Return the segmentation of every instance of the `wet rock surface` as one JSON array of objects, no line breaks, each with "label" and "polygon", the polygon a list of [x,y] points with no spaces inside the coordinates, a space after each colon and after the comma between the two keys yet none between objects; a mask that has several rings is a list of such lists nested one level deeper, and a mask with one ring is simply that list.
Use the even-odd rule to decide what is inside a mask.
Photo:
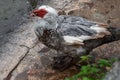
[{"label": "wet rock surface", "polygon": [[[19,22],[19,21],[14,23],[15,27],[18,26],[19,26],[19,29],[12,31],[8,32],[6,35],[2,36],[0,36],[0,80],[62,80],[66,77],[71,76],[78,72],[78,71],[74,66],[64,71],[63,72],[51,69],[51,65],[54,56],[57,56],[57,52],[53,50],[46,48],[45,47],[45,46],[40,43],[35,46],[34,41],[36,37],[33,31],[33,26],[35,23],[35,21],[30,20],[32,19],[28,19],[27,20],[26,12],[28,15],[26,1],[25,2],[23,1],[24,4],[23,9],[24,12],[22,13],[20,10],[20,14],[24,14],[25,14],[26,17],[24,17],[19,19],[22,21],[23,19],[24,18],[25,21],[26,22]],[[81,16],[86,18],[90,20],[102,22],[107,23],[111,26],[119,27],[119,5],[120,1],[118,0],[98,0],[100,1],[94,0],[50,0],[52,1],[42,0],[38,0],[38,2],[37,4],[47,4],[54,7],[55,8],[60,11],[61,9],[65,12],[64,14],[70,15]],[[116,41],[108,44],[106,44],[95,49],[90,53],[92,54],[97,58],[95,59],[102,58],[120,57],[119,55],[120,51],[119,49],[120,45],[120,41]],[[106,80],[110,80],[114,79],[119,80],[119,76],[118,75],[112,76],[111,75],[116,71],[119,71],[119,63],[115,63],[116,67],[111,71],[105,79]],[[5,22],[8,26],[18,19],[14,18],[12,23],[11,17],[9,19],[8,17],[8,22],[11,21],[11,23],[6,23],[7,21],[6,19]],[[5,28],[3,31],[2,29],[4,25],[0,25],[0,29],[1,27],[0,31],[4,32]],[[16,13],[18,18],[22,16],[21,15],[18,17],[19,14]],[[4,20],[0,18],[3,24]],[[20,23],[20,25],[16,25],[16,24]],[[116,72],[114,73],[119,73],[120,72]],[[118,77],[115,78],[115,76],[118,76]],[[9,29],[7,29],[7,30],[11,30]],[[110,76],[111,76],[112,77],[111,79]],[[22,3],[21,1],[21,3],[20,6]],[[7,0],[3,0],[5,1]]]}]

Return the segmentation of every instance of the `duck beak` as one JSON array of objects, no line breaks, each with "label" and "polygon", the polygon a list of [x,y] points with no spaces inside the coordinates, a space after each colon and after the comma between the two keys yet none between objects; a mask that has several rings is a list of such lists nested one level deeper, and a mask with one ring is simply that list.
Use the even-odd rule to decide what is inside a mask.
[{"label": "duck beak", "polygon": [[31,13],[30,14],[31,17],[35,17],[36,16],[33,12]]}]

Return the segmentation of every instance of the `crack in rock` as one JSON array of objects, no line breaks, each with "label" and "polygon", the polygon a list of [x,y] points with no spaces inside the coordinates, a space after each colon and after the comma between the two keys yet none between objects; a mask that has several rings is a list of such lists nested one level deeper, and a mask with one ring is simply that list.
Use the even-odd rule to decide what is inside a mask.
[{"label": "crack in rock", "polygon": [[22,60],[26,57],[30,50],[31,49],[33,49],[28,47],[29,46],[24,45],[20,45],[20,47],[26,47],[27,48],[27,52],[25,53],[23,57],[21,57],[21,58],[11,71],[9,72],[7,76],[4,80],[10,80],[12,76],[13,71],[18,67]]}]

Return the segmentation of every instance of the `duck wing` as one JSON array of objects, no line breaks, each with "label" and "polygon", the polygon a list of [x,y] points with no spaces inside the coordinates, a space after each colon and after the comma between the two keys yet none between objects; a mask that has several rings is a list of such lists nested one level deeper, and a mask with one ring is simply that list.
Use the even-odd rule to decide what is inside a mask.
[{"label": "duck wing", "polygon": [[81,45],[83,45],[85,40],[95,39],[102,38],[106,35],[108,35],[111,33],[107,30],[108,26],[108,25],[96,22],[90,21],[86,19],[80,17],[68,16],[60,16],[59,18],[60,22],[58,28],[59,32],[61,33],[63,38],[65,42],[65,44],[70,45],[76,44]]}]

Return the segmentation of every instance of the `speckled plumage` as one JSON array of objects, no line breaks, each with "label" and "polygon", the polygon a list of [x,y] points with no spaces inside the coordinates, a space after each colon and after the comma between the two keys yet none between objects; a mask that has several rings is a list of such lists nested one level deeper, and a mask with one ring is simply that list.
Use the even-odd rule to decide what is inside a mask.
[{"label": "speckled plumage", "polygon": [[[43,11],[47,12],[47,14],[42,14],[42,12],[39,12],[40,16],[39,15],[35,15],[39,18],[35,25],[35,33],[37,36],[38,40],[48,47],[49,48],[54,49],[60,53],[63,53],[62,56],[57,56],[59,57],[55,58],[52,64],[52,67],[55,69],[63,70],[69,67],[72,63],[76,63],[79,59],[80,56],[87,54],[93,49],[103,44],[117,40],[120,40],[120,29],[109,27],[105,24],[103,24],[95,22],[85,19],[81,17],[69,16],[68,15],[60,16],[56,15],[57,13],[57,12],[54,8],[50,7],[44,5],[44,6],[39,7],[39,9],[44,9]],[[41,11],[43,10],[39,10],[37,11]]]},{"label": "speckled plumage", "polygon": [[[75,55],[82,55],[96,46],[101,45],[103,42],[104,44],[104,38],[106,39],[105,42],[108,40],[105,36],[107,36],[111,35],[111,30],[110,32],[107,28],[109,27],[107,25],[95,22],[85,19],[81,17],[69,16],[68,15],[60,16],[56,15],[56,13],[48,11],[48,12],[43,18],[39,19],[37,24],[35,26],[35,32],[40,42],[41,42],[47,46],[48,47],[54,49],[58,51],[63,51],[61,52],[66,53],[74,56]],[[110,38],[111,40],[111,36],[107,38]],[[94,43],[93,44],[93,45],[90,44]],[[40,7],[39,9],[41,9]],[[89,47],[90,49],[88,49]],[[90,42],[92,43],[89,43]],[[90,47],[91,45],[91,48]]]},{"label": "speckled plumage", "polygon": [[[56,17],[56,18],[58,25],[57,27],[54,27],[54,25],[49,24],[49,21],[46,22],[46,21],[40,19],[39,21],[38,19],[38,24],[34,25],[38,27],[35,28],[35,32],[38,37],[40,41],[41,42],[50,48],[51,48],[62,51],[66,53],[74,54],[75,53],[80,54],[78,53],[83,53],[87,52],[82,48],[82,45],[84,45],[84,39],[80,39],[83,41],[77,42],[77,41],[72,44],[66,43],[63,36],[71,36],[78,37],[82,35],[87,36],[92,36],[97,34],[98,33],[94,30],[90,29],[91,26],[96,25],[96,23],[85,19],[80,17],[68,16],[60,16]],[[88,41],[90,39],[89,37]]]}]

